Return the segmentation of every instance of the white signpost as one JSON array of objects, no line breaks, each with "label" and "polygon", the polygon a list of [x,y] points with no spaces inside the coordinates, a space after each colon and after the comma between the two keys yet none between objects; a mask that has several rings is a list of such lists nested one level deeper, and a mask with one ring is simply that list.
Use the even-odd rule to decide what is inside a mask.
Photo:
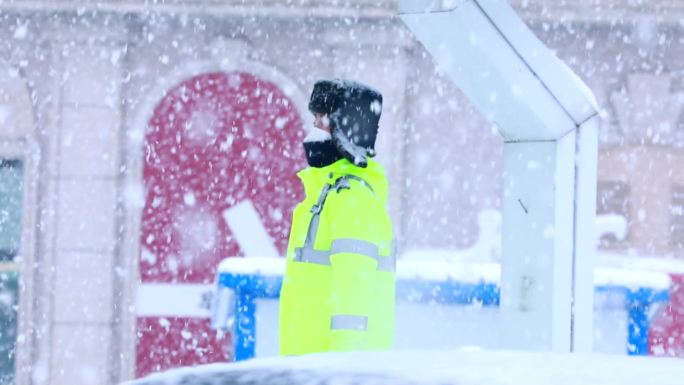
[{"label": "white signpost", "polygon": [[223,212],[223,216],[237,241],[245,257],[278,257],[279,255],[273,241],[269,235],[264,224],[255,208],[251,200],[246,200],[228,209]]},{"label": "white signpost", "polygon": [[593,229],[595,213],[598,111],[595,99],[588,87],[533,34],[504,0],[405,0],[399,2],[400,17],[430,53],[441,70],[447,74],[499,131],[505,142],[504,152],[501,301],[501,334],[504,347],[535,350],[572,351],[592,351],[593,277]]}]

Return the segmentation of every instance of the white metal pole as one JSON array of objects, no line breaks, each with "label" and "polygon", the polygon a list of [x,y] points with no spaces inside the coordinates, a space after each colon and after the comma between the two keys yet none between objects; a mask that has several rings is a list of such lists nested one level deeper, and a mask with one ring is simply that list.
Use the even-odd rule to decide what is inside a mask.
[{"label": "white metal pole", "polygon": [[570,351],[571,345],[572,258],[573,252],[573,215],[575,132],[571,133],[557,141],[507,142],[504,146],[504,179],[502,237],[501,311],[501,325],[502,347],[538,350]]},{"label": "white metal pole", "polygon": [[574,215],[575,221],[573,267],[573,313],[571,350],[578,352],[591,352],[593,348],[593,326],[594,284],[593,275],[595,256],[595,227],[597,183],[598,131],[600,119],[597,113],[578,128],[576,139],[575,184],[575,196]]}]

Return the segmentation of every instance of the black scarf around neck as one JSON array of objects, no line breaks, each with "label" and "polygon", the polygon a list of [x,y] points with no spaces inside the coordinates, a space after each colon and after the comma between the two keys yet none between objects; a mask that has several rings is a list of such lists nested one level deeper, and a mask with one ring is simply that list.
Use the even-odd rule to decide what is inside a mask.
[{"label": "black scarf around neck", "polygon": [[321,168],[329,165],[343,158],[336,148],[331,139],[323,141],[305,142],[303,143],[308,164],[312,167]]}]

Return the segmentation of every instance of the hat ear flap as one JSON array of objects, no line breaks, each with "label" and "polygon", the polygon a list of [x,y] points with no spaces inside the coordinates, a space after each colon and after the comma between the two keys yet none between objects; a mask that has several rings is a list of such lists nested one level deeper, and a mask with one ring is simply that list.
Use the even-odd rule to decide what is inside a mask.
[{"label": "hat ear flap", "polygon": [[338,152],[353,164],[356,166],[364,168],[367,167],[368,161],[367,162],[368,150],[353,143],[351,140],[339,126],[336,125],[332,127],[332,140]]}]

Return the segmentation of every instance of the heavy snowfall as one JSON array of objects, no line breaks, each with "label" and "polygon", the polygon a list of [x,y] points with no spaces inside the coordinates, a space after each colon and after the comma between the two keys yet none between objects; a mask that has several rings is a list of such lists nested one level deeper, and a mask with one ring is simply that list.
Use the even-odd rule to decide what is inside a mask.
[{"label": "heavy snowfall", "polygon": [[[116,384],[143,378],[139,384],[345,383],[356,384],[681,384],[684,371],[684,1],[595,0],[591,1],[493,0],[432,1],[348,0],[0,0],[0,385]],[[382,94],[383,102],[370,108],[381,115],[374,159],[384,168],[388,182],[388,203],[396,254],[396,319],[392,351],[279,357],[279,299],[294,208],[306,195],[297,173],[308,166],[302,142],[318,135],[308,101],[316,80],[342,78],[369,85]]]}]

